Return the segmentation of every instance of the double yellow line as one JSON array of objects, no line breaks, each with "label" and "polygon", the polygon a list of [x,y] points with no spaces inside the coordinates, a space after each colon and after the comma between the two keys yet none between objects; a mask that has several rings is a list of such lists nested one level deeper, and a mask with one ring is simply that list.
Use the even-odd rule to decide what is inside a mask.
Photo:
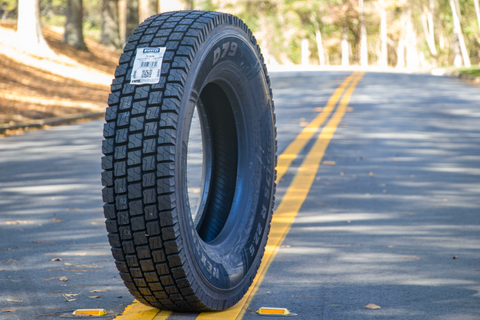
[{"label": "double yellow line", "polygon": [[[272,219],[269,237],[263,258],[256,277],[247,293],[235,306],[225,311],[200,313],[196,320],[204,319],[219,320],[241,319],[262,281],[281,244],[288,232],[294,220],[309,192],[326,149],[347,109],[351,96],[357,84],[363,76],[363,72],[355,72],[348,77],[336,90],[321,113],[304,129],[279,157],[277,168],[277,181],[280,181],[292,163],[322,125],[330,116],[340,99],[340,102],[335,112],[321,131],[317,139],[303,162],[275,212]],[[119,320],[141,319],[146,320],[162,320],[167,319],[171,312],[155,310],[137,303],[127,307],[123,316],[115,318]]]}]

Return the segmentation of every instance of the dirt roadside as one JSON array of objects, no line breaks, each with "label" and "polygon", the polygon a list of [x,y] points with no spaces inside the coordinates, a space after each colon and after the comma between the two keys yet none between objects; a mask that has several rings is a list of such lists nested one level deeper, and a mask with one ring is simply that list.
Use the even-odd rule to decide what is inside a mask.
[{"label": "dirt roadside", "polygon": [[91,39],[85,39],[89,51],[82,51],[61,42],[63,32],[62,28],[44,27],[44,35],[54,54],[49,56],[39,56],[19,49],[15,43],[15,23],[0,22],[0,98],[0,136],[20,134],[26,131],[64,123],[83,121],[89,119],[101,117],[106,109],[110,85],[119,57],[119,53],[113,51]]}]

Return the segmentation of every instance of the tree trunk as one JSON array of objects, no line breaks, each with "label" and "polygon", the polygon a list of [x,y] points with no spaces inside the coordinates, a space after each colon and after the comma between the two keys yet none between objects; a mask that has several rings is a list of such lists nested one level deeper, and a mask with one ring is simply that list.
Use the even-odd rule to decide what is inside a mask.
[{"label": "tree trunk", "polygon": [[129,38],[133,33],[138,26],[139,24],[139,10],[138,6],[139,4],[138,0],[127,0],[126,3],[126,22],[125,39],[127,42]]},{"label": "tree trunk", "polygon": [[128,0],[118,0],[119,10],[119,33],[121,37],[121,41],[122,43],[126,43],[128,39],[129,38],[126,38],[127,13],[126,9]]},{"label": "tree trunk", "polygon": [[42,51],[52,53],[47,43],[44,38],[40,18],[40,0],[19,0],[18,7],[18,13],[17,32],[19,44],[21,44],[26,49],[37,52]]},{"label": "tree trunk", "polygon": [[[400,34],[399,41],[397,47],[397,63],[396,67],[399,68],[404,68],[405,66],[405,43],[406,33],[405,29],[401,29]],[[403,11],[401,17],[401,25],[405,25],[406,23],[406,15],[405,11]]]},{"label": "tree trunk", "polygon": [[139,21],[142,22],[149,17],[153,15],[158,14],[159,11],[158,0],[139,0]]},{"label": "tree trunk", "polygon": [[[184,0],[185,4],[185,10],[194,10],[195,5],[194,4],[194,0]],[[209,2],[211,2],[210,0]]]},{"label": "tree trunk", "polygon": [[479,0],[473,0],[475,6],[475,10],[477,18],[478,28],[479,26],[479,32],[480,30],[480,9]]},{"label": "tree trunk", "polygon": [[364,0],[359,0],[360,20],[360,39],[361,45],[360,43],[361,50],[360,54],[361,66],[366,67],[368,67],[368,57],[367,38],[365,21],[364,6]]},{"label": "tree trunk", "polygon": [[379,2],[379,6],[381,22],[380,26],[381,40],[381,55],[379,61],[379,66],[384,68],[388,66],[387,53],[388,55],[387,48],[387,29],[386,16],[386,12],[384,2],[385,1],[381,0]]},{"label": "tree trunk", "polygon": [[303,39],[301,43],[301,53],[302,59],[301,64],[304,66],[308,66],[309,64],[309,53],[310,55],[309,48],[309,44],[307,39]]},{"label": "tree trunk", "polygon": [[324,50],[323,49],[322,37],[320,29],[318,22],[316,18],[316,15],[312,15],[312,19],[315,30],[316,37],[316,41],[319,59],[319,62],[320,66],[324,66],[325,64]]},{"label": "tree trunk", "polygon": [[119,27],[118,1],[119,0],[103,0],[102,17],[102,21],[101,36],[100,43],[105,45],[113,49],[120,49],[121,45]]},{"label": "tree trunk", "polygon": [[417,48],[416,33],[413,26],[411,9],[409,7],[406,17],[407,21],[406,26],[407,31],[406,32],[406,58],[407,68],[414,70],[419,69],[419,60]]},{"label": "tree trunk", "polygon": [[82,0],[67,0],[66,16],[65,31],[63,37],[63,42],[73,46],[82,50],[87,50],[84,40],[83,33],[83,9]]},{"label": "tree trunk", "polygon": [[457,14],[455,5],[453,0],[450,0],[450,6],[451,6],[455,32],[457,36],[459,43],[461,51],[464,64],[467,68],[471,67],[471,65],[464,39],[459,19]]},{"label": "tree trunk", "polygon": [[422,25],[429,50],[432,56],[435,57],[437,56],[437,52],[435,44],[434,30],[433,21],[433,12],[434,8],[433,1],[431,0],[430,1],[429,9],[425,8],[425,13],[423,13],[421,17],[422,23]]}]

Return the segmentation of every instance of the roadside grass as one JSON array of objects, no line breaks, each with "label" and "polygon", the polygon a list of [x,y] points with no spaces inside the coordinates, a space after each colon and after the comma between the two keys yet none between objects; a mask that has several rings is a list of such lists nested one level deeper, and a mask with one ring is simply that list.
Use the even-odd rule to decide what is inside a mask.
[{"label": "roadside grass", "polygon": [[460,74],[464,74],[473,77],[480,77],[480,66],[473,66],[469,68],[458,68],[453,70],[456,71],[460,73]]}]

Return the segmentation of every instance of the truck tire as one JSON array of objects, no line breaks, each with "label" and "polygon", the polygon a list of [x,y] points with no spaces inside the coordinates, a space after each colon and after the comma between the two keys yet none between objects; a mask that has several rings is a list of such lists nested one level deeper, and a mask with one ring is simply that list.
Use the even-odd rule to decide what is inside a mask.
[{"label": "truck tire", "polygon": [[[137,28],[124,48],[111,87],[104,129],[102,172],[104,211],[111,250],[121,277],[132,295],[140,302],[161,309],[184,312],[200,312],[226,309],[237,303],[248,290],[260,265],[269,231],[275,192],[276,138],[275,118],[270,83],[260,50],[250,30],[239,18],[228,14],[199,11],[178,11],[151,16]],[[130,81],[137,48],[165,48],[159,83],[132,85]],[[191,186],[193,179],[199,184],[198,189]]]}]

